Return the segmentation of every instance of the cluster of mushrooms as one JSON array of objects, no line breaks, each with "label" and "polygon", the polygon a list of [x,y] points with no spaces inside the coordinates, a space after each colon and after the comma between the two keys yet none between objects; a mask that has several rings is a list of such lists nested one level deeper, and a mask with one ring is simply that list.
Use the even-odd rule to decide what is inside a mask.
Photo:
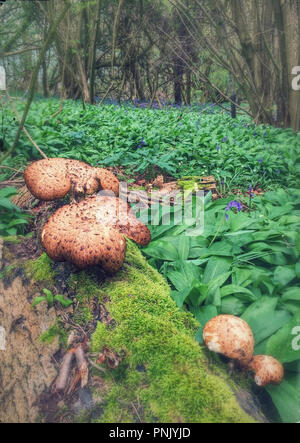
[{"label": "cluster of mushrooms", "polygon": [[[82,269],[91,266],[100,265],[107,273],[115,273],[120,269],[124,262],[126,250],[126,240],[125,236],[143,246],[150,242],[151,236],[148,228],[137,219],[127,203],[118,197],[119,193],[119,182],[112,172],[101,168],[93,167],[83,162],[75,160],[60,158],[52,158],[37,161],[28,166],[24,172],[24,177],[27,188],[38,200],[49,201],[64,198],[69,192],[74,202],[63,206],[50,216],[41,233],[41,242],[48,256],[55,261],[67,261]],[[84,195],[84,200],[77,202],[77,197]],[[92,195],[100,191],[99,195]]]},{"label": "cluster of mushrooms", "polygon": [[241,318],[231,315],[219,315],[207,322],[203,330],[203,336],[204,342],[210,351],[221,354],[228,358],[233,360],[239,364],[244,369],[255,372],[255,382],[258,386],[263,387],[269,384],[280,384],[284,376],[284,369],[281,363],[274,358],[268,355],[253,355],[255,342],[252,331],[248,324]]}]

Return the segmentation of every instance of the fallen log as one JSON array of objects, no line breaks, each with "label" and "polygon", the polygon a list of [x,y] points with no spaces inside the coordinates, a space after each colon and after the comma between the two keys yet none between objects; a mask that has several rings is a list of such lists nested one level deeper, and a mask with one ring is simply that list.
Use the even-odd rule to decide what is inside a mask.
[{"label": "fallen log", "polygon": [[[97,270],[80,271],[66,263],[55,264],[43,253],[39,258],[23,257],[20,261],[17,246],[4,245],[4,269],[9,263],[14,265],[0,282],[0,324],[6,328],[9,347],[1,355],[0,375],[2,392],[0,402],[0,422],[64,421],[77,421],[80,401],[89,409],[84,413],[85,421],[118,423],[127,422],[212,423],[231,423],[267,421],[254,400],[250,389],[239,386],[240,380],[244,386],[251,387],[243,374],[231,375],[226,365],[212,357],[194,338],[199,325],[190,313],[179,309],[171,298],[169,286],[160,274],[149,265],[136,245],[128,241],[126,259],[122,268],[115,276],[109,278]],[[70,333],[67,323],[73,327],[77,322],[89,338],[86,356],[80,346],[68,354],[67,348],[58,351],[58,341],[48,345],[40,341],[39,335],[46,332],[58,318],[66,319],[66,336]],[[33,309],[31,305],[36,290],[46,288],[74,298],[73,306],[64,311],[60,306],[49,310],[42,304]],[[79,369],[82,387],[77,381],[77,389],[69,392],[67,397],[57,396],[52,404],[50,400],[55,382],[64,390],[71,363]],[[62,361],[65,369],[60,372],[61,380],[57,378]],[[41,405],[40,397],[46,399]],[[49,404],[54,405],[49,413]],[[23,316],[18,324],[17,317]],[[59,413],[63,403],[63,413]]]}]

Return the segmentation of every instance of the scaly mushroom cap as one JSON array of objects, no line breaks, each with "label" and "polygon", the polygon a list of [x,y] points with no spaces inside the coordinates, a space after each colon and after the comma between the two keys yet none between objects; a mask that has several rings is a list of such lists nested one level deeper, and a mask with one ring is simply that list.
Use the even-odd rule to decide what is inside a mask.
[{"label": "scaly mushroom cap", "polygon": [[119,192],[119,183],[116,177],[109,171],[102,168],[97,168],[76,160],[60,158],[52,158],[37,161],[28,166],[24,173],[25,183],[32,194],[38,199],[47,201],[62,198],[70,191],[71,186],[75,194],[85,194],[90,195],[102,189],[111,191],[117,196]]},{"label": "scaly mushroom cap", "polygon": [[205,344],[211,351],[219,353],[231,359],[238,360],[242,365],[247,363],[252,359],[254,348],[254,338],[250,327],[244,320],[232,315],[220,315],[211,319],[205,326],[203,330],[203,337]]},{"label": "scaly mushroom cap", "polygon": [[62,198],[71,190],[71,181],[67,171],[66,164],[63,159],[42,159],[44,160],[36,161],[27,167],[24,172],[24,177],[26,185],[32,195],[41,200],[48,201]]},{"label": "scaly mushroom cap", "polygon": [[89,195],[93,194],[100,189],[112,191],[116,196],[119,192],[119,183],[117,179],[114,174],[109,171],[102,168],[91,167],[91,166],[83,162],[77,161],[78,160],[66,159],[67,168],[71,181],[73,185],[75,194],[83,193]]},{"label": "scaly mushroom cap", "polygon": [[[107,271],[112,273],[118,271],[125,259],[126,241],[123,234],[141,244],[145,244],[150,241],[150,233],[147,227],[138,221],[125,202],[118,198],[103,196],[96,196],[80,202],[64,206],[53,214],[43,228],[41,236],[42,243],[48,255],[55,261],[68,261],[81,268],[93,265],[100,265]],[[119,217],[123,217],[124,212],[124,221]]]},{"label": "scaly mushroom cap", "polygon": [[130,208],[130,207],[123,199],[107,196],[96,196],[86,200],[79,205],[87,208],[94,214],[95,218],[99,224],[109,225],[115,227],[120,232],[140,245],[145,246],[151,241],[151,235],[149,229],[142,223],[138,220]]},{"label": "scaly mushroom cap", "polygon": [[49,257],[56,261],[67,261],[75,264],[78,268],[83,269],[89,266],[99,265],[108,272],[113,273],[118,271],[124,262],[126,249],[126,242],[123,236],[114,228],[91,223],[91,219],[74,210],[74,205],[61,207],[48,221],[43,228],[41,236],[42,243]]},{"label": "scaly mushroom cap", "polygon": [[249,369],[255,371],[255,381],[257,385],[263,387],[269,384],[280,384],[283,379],[284,375],[284,370],[283,366],[279,361],[272,357],[267,355],[257,355],[253,357],[248,366]]}]

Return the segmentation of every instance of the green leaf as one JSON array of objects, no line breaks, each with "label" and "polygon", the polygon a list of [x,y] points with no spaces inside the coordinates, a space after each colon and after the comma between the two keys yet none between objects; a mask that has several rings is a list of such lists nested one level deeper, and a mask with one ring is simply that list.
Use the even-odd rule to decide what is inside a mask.
[{"label": "green leaf", "polygon": [[180,291],[171,291],[171,296],[176,303],[176,305],[181,309],[184,303],[184,302],[188,296],[190,291],[190,288],[186,288]]},{"label": "green leaf", "polygon": [[283,380],[283,382],[279,386],[275,386],[269,385],[265,388],[271,397],[273,402],[277,409],[281,418],[284,423],[300,423],[300,388],[297,389],[290,384],[287,380]]},{"label": "green leaf", "polygon": [[249,290],[240,286],[234,285],[225,285],[221,290],[221,298],[229,296],[227,295],[238,294],[245,294],[249,296],[248,299],[250,301],[254,301],[256,300],[256,296]]},{"label": "green leaf", "polygon": [[69,299],[62,295],[59,294],[54,297],[54,300],[60,302],[62,306],[67,307],[69,307],[72,303],[73,305],[73,301]]},{"label": "green leaf", "polygon": [[220,313],[223,314],[228,314],[237,316],[241,316],[245,310],[247,306],[248,303],[240,300],[235,297],[231,296],[228,296],[222,300]]},{"label": "green leaf", "polygon": [[189,256],[190,242],[190,237],[189,237],[185,235],[182,235],[178,237],[177,241],[177,245],[178,257],[182,260],[187,260],[188,256]]},{"label": "green leaf", "polygon": [[32,304],[32,307],[34,307],[38,304],[44,301],[47,301],[47,298],[44,296],[39,296],[35,297],[35,298]]},{"label": "green leaf", "polygon": [[18,194],[18,190],[16,188],[12,187],[5,187],[0,190],[0,199],[2,199],[10,197],[14,195]]},{"label": "green leaf", "polygon": [[297,287],[293,287],[288,289],[284,291],[282,296],[281,299],[283,301],[290,300],[299,301],[300,303],[300,288],[298,285]]},{"label": "green leaf", "polygon": [[205,325],[209,320],[218,315],[218,312],[216,307],[212,305],[210,305],[206,306],[200,307],[193,311],[193,313],[201,325],[201,327],[197,332],[195,337],[196,341],[202,344],[203,344],[203,329]]},{"label": "green leaf", "polygon": [[46,296],[46,298],[50,306],[52,306],[53,305],[54,297],[51,291],[47,289],[43,289],[43,291]]},{"label": "green leaf", "polygon": [[206,284],[213,280],[221,274],[225,273],[226,272],[230,269],[232,261],[231,259],[223,257],[218,257],[213,256],[209,260],[206,266],[204,273],[202,282]]},{"label": "green leaf", "polygon": [[176,289],[181,291],[185,289],[190,287],[194,279],[195,280],[200,280],[201,276],[201,272],[200,268],[193,263],[188,262],[179,260],[173,263],[175,270],[168,271],[166,276],[172,283]]},{"label": "green leaf", "polygon": [[143,252],[147,255],[151,257],[157,258],[162,260],[175,261],[179,258],[177,249],[169,242],[165,240],[157,240],[155,241],[150,243],[148,247],[143,248]]},{"label": "green leaf", "polygon": [[287,324],[286,324],[274,335],[268,341],[266,349],[268,354],[273,356],[283,363],[293,362],[300,359],[300,309]]},{"label": "green leaf", "polygon": [[269,337],[273,334],[291,319],[291,315],[287,311],[283,310],[275,311],[277,306],[279,298],[277,297],[272,297],[264,296],[249,306],[246,310],[242,316],[242,318],[248,323],[252,330],[255,338],[255,343],[258,344],[266,338]]},{"label": "green leaf", "polygon": [[276,285],[280,285],[282,287],[287,286],[290,282],[296,278],[296,274],[294,266],[279,266],[275,269],[274,274],[274,282]]}]

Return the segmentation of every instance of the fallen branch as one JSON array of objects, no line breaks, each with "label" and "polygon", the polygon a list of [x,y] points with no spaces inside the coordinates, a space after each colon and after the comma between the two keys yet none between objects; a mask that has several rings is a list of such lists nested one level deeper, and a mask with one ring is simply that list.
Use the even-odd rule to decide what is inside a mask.
[{"label": "fallen branch", "polygon": [[68,380],[71,368],[71,364],[74,356],[74,349],[72,349],[67,352],[63,358],[63,359],[59,374],[56,381],[56,390],[59,391],[64,391],[66,387]]},{"label": "fallen branch", "polygon": [[88,366],[84,355],[84,351],[82,345],[80,344],[74,351],[81,381],[81,386],[82,388],[87,385],[88,381]]}]

